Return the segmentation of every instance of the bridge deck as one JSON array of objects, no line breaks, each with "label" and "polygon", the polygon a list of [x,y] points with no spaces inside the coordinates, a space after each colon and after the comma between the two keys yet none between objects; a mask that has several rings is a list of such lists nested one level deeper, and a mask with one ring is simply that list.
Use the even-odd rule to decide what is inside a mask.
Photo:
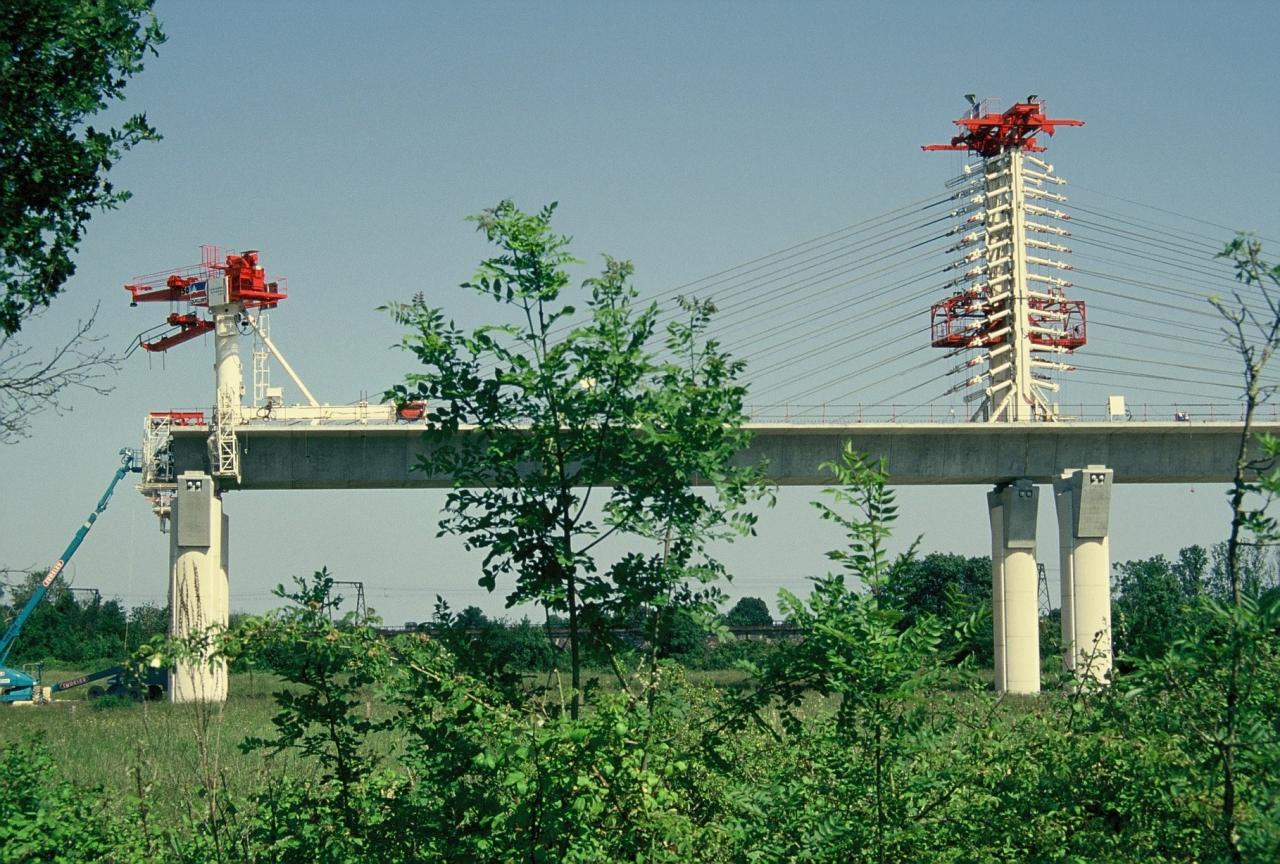
[{"label": "bridge deck", "polygon": [[[893,483],[911,485],[987,484],[1023,477],[1045,484],[1065,470],[1098,463],[1113,468],[1115,483],[1227,482],[1232,478],[1242,424],[1235,422],[1122,422],[1015,424],[750,424],[754,442],[738,458],[745,464],[767,459],[772,479],[782,485],[825,485],[830,479],[818,465],[837,458],[845,440],[874,457],[886,456]],[[242,489],[448,488],[448,478],[411,470],[428,446],[421,425],[285,425],[277,423],[252,423],[237,429],[242,455]],[[209,470],[205,427],[174,428],[173,445],[176,471]],[[1265,423],[1256,429],[1280,435],[1280,423]]]}]

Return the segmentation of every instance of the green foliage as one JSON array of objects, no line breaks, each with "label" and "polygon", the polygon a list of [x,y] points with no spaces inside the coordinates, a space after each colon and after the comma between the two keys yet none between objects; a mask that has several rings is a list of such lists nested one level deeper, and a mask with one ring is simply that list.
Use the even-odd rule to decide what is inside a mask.
[{"label": "green foliage", "polygon": [[[913,559],[897,576],[889,587],[887,601],[912,619],[928,614],[944,618],[949,610],[950,600],[959,599],[967,606],[975,608],[984,602],[990,602],[991,590],[991,564],[989,556],[973,557],[943,553],[931,553],[922,558]],[[949,597],[950,592],[958,593],[958,598]]]},{"label": "green foliage", "polygon": [[1120,658],[1140,657],[1159,658],[1166,653],[1171,643],[1185,631],[1199,598],[1205,593],[1208,556],[1202,547],[1194,546],[1181,549],[1174,563],[1159,555],[1149,559],[1117,563],[1113,569],[1113,646]]},{"label": "green foliage", "polygon": [[[903,567],[887,587],[885,602],[903,613],[903,623],[910,624],[929,614],[952,625],[950,635],[957,639],[958,658],[973,657],[976,664],[989,668],[993,661],[991,596],[992,586],[990,557],[971,557],[942,553],[931,553],[922,558],[914,558]],[[1042,656],[1050,656],[1051,651],[1042,651]]]},{"label": "green foliage", "polygon": [[847,513],[821,502],[812,502],[823,520],[835,523],[844,530],[848,547],[829,551],[826,556],[840,565],[846,575],[857,579],[877,603],[883,598],[887,603],[910,566],[918,540],[907,550],[891,560],[885,548],[897,510],[892,493],[888,486],[888,475],[885,462],[869,463],[863,454],[856,451],[850,442],[845,442],[840,462],[825,462],[821,467],[831,472],[838,485],[823,490],[839,506],[853,512]]},{"label": "green foliage", "polygon": [[404,817],[415,826],[421,860],[462,861],[532,861],[695,860],[701,830],[680,793],[688,767],[673,740],[682,734],[679,715],[669,711],[653,715],[621,696],[606,697],[578,721],[561,712],[546,714],[535,704],[513,707],[454,671],[451,658],[432,642],[422,638],[397,642],[400,659],[387,694],[397,709],[395,723],[408,740],[404,761],[420,779]]},{"label": "green foliage", "polygon": [[1273,860],[1280,852],[1280,834],[1275,821],[1280,811],[1280,780],[1275,769],[1280,763],[1280,710],[1274,697],[1280,690],[1280,646],[1276,636],[1280,623],[1280,605],[1274,597],[1264,604],[1246,596],[1238,606],[1208,597],[1199,598],[1196,613],[1162,655],[1139,663],[1131,678],[1131,689],[1161,706],[1153,716],[1189,762],[1186,781],[1206,783],[1208,793],[1220,798],[1230,790],[1233,812],[1220,815],[1220,830],[1234,838],[1223,845],[1240,848],[1242,860]]},{"label": "green foliage", "polygon": [[[1220,800],[1217,855],[1239,863],[1259,850],[1272,860],[1280,854],[1273,818],[1279,810],[1272,769],[1280,755],[1280,723],[1271,704],[1279,682],[1273,642],[1277,613],[1273,594],[1263,603],[1248,578],[1248,548],[1280,540],[1280,528],[1266,509],[1280,493],[1280,440],[1265,434],[1257,437],[1258,453],[1252,452],[1255,412],[1276,390],[1263,376],[1280,342],[1280,268],[1263,261],[1260,240],[1238,235],[1219,255],[1231,259],[1245,294],[1236,288],[1229,302],[1217,297],[1209,298],[1223,319],[1227,344],[1236,350],[1242,365],[1244,417],[1229,496],[1231,523],[1221,567],[1226,576],[1226,600],[1204,597],[1200,602],[1201,615],[1187,637],[1172,644],[1163,658],[1145,665],[1138,678],[1139,683],[1173,699],[1180,728],[1191,735],[1184,747],[1212,771],[1212,791]],[[1259,691],[1269,695],[1261,702],[1253,695]]]},{"label": "green foliage", "polygon": [[0,862],[110,862],[146,859],[148,852],[134,823],[112,812],[100,790],[77,789],[64,780],[57,779],[54,765],[47,753],[37,742],[11,743],[0,750],[0,850]]},{"label": "green foliage", "polygon": [[556,651],[542,628],[535,627],[527,618],[513,624],[488,618],[474,605],[454,614],[443,599],[438,595],[429,633],[456,657],[462,670],[513,697],[521,691],[522,673],[554,669]]},{"label": "green foliage", "polygon": [[89,706],[91,711],[108,711],[131,708],[137,704],[136,700],[129,696],[107,693],[91,701]]},{"label": "green foliage", "polygon": [[[552,231],[553,205],[528,215],[506,200],[472,219],[498,251],[463,288],[496,301],[510,320],[464,333],[421,298],[387,307],[396,321],[410,329],[401,344],[427,368],[386,391],[388,400],[426,400],[432,449],[417,468],[453,479],[440,530],[464,536],[468,548],[485,551],[480,585],[494,591],[500,578],[514,580],[507,604],[534,601],[568,617],[573,690],[579,691],[583,643],[588,635],[603,639],[614,623],[644,612],[655,630],[677,605],[711,608],[718,595],[706,586],[721,575],[722,567],[705,553],[707,540],[752,530],[753,518],[737,509],[760,488],[758,473],[731,468],[728,460],[746,444],[739,363],[730,360],[705,333],[714,308],[706,302],[682,301],[680,315],[667,326],[664,359],[652,354],[658,307],[636,308],[631,264],[606,257],[602,274],[586,281],[585,316],[560,298],[570,284],[568,239]],[[613,535],[640,537],[662,551],[629,553],[603,570],[596,549]],[[692,489],[695,478],[712,484],[717,494],[705,497]]]},{"label": "green foliage", "polygon": [[[1116,653],[1124,664],[1131,658],[1160,658],[1173,642],[1184,638],[1198,626],[1206,608],[1200,601],[1207,599],[1232,603],[1232,581],[1229,571],[1228,543],[1215,544],[1209,551],[1199,546],[1185,547],[1179,551],[1177,559],[1172,561],[1160,555],[1147,559],[1116,563],[1113,569],[1113,636]],[[1262,544],[1241,546],[1236,555],[1236,565],[1243,595],[1260,602],[1276,584],[1277,576],[1271,549]]]},{"label": "green foliage", "polygon": [[[455,613],[441,600],[430,628],[387,640],[363,617],[332,618],[331,580],[324,570],[285,593],[288,608],[173,647],[198,660],[210,651],[280,678],[270,730],[244,741],[246,753],[262,758],[254,791],[232,793],[210,751],[222,706],[171,706],[195,732],[194,805],[161,822],[142,767],[135,767],[136,791],[122,796],[66,786],[41,750],[6,740],[0,754],[0,860],[140,860],[198,862],[899,862],[1195,862],[1280,860],[1280,598],[1254,545],[1274,539],[1264,503],[1280,491],[1280,474],[1256,465],[1236,478],[1232,538],[1219,554],[1184,548],[1177,559],[1128,562],[1117,568],[1117,633],[1133,663],[1108,687],[1087,677],[1033,699],[993,697],[974,673],[973,636],[983,624],[987,565],[984,561],[886,551],[896,511],[885,470],[846,446],[819,516],[845,530],[846,544],[828,555],[840,570],[817,581],[806,599],[783,594],[780,610],[801,630],[801,639],[772,644],[723,641],[756,674],[732,694],[690,681],[681,666],[657,655],[700,640],[688,663],[707,659],[705,634],[724,624],[706,611],[703,517],[729,506],[723,499],[682,511],[680,487],[640,500],[628,523],[607,505],[595,533],[548,539],[537,522],[564,502],[506,492],[526,509],[454,511],[478,520],[474,542],[490,550],[489,573],[511,573],[527,589],[545,575],[528,562],[555,562],[581,593],[579,611],[620,685],[576,713],[577,680],[566,688],[551,662],[542,687],[525,687],[517,670],[542,662],[543,630],[491,621],[474,606]],[[551,297],[568,283],[554,273],[564,254],[542,218],[511,211],[502,215],[510,252],[483,277],[497,298]],[[634,555],[598,574],[589,545],[609,531],[662,543],[661,555]],[[640,627],[648,645],[644,660],[609,650],[602,634],[620,622]],[[517,441],[533,428],[515,421],[483,441]],[[536,291],[510,283],[547,264]],[[440,438],[444,452],[463,453],[466,439]],[[655,464],[675,465],[673,450],[659,450]],[[151,709],[117,713],[150,722]],[[540,427],[547,440],[573,426]],[[761,614],[753,602],[730,615]],[[505,383],[489,391],[501,403]]]},{"label": "green foliage", "polygon": [[[127,612],[117,601],[96,599],[79,603],[59,580],[53,584],[40,604],[33,610],[13,648],[10,660],[17,664],[41,661],[54,661],[77,667],[106,661],[119,662],[134,648],[153,637],[163,635],[167,626],[168,610],[150,606],[135,607]],[[27,583],[11,593],[12,603],[0,605],[0,618],[6,627],[16,616],[44,575],[28,574]]]},{"label": "green foliage", "polygon": [[772,616],[766,602],[762,599],[755,597],[742,597],[724,616],[724,623],[730,627],[769,627],[772,623]]},{"label": "green foliage", "polygon": [[[826,768],[821,785],[833,784],[840,804],[822,814],[822,821],[797,828],[797,836],[819,847],[818,860],[910,860],[917,835],[954,791],[955,781],[947,767],[931,764],[938,750],[959,747],[958,725],[945,719],[955,706],[937,692],[942,681],[955,680],[944,644],[944,627],[937,617],[926,613],[907,625],[903,613],[890,604],[902,575],[910,568],[914,547],[892,559],[884,549],[897,513],[884,464],[870,463],[847,443],[840,462],[825,464],[840,485],[825,491],[837,504],[815,503],[823,518],[843,527],[848,545],[827,554],[844,572],[818,579],[807,602],[783,592],[781,603],[789,619],[804,631],[802,641],[780,649],[762,673],[758,692],[749,701],[755,717],[773,698],[779,701],[785,726],[792,735],[814,734],[814,729],[803,724],[798,710],[813,692],[836,700],[829,727],[818,726],[818,738],[836,746],[815,759]],[[850,589],[850,581],[865,589],[863,594]]]},{"label": "green foliage", "polygon": [[1085,689],[1064,697],[1041,696],[1040,704],[1029,710],[992,711],[985,728],[972,730],[977,744],[963,759],[978,758],[980,766],[969,787],[958,791],[965,802],[958,815],[964,824],[957,833],[985,853],[984,861],[1179,862],[1208,860],[1213,812],[1176,742],[1152,724],[1154,704],[1110,690]]},{"label": "green foliage", "polygon": [[770,639],[746,638],[716,638],[702,645],[699,650],[680,655],[675,658],[685,669],[725,672],[747,670],[757,670],[769,662],[769,658],[779,649],[781,643]]},{"label": "green foliage", "polygon": [[703,653],[709,640],[713,637],[713,631],[709,628],[706,610],[690,610],[691,603],[679,603],[666,606],[655,617],[657,626],[650,631],[653,640],[652,649],[657,658],[683,658]]},{"label": "green foliage", "polygon": [[75,270],[72,260],[92,211],[115,208],[130,196],[107,180],[107,174],[124,153],[140,142],[160,138],[141,113],[131,116],[118,127],[102,130],[88,124],[92,117],[123,97],[127,80],[142,70],[144,57],[165,39],[152,10],[153,0],[42,0],[7,4],[0,23],[0,172],[5,179],[0,189],[0,284],[0,335],[13,335],[31,313],[49,304]]},{"label": "green foliage", "polygon": [[224,640],[222,651],[232,655],[249,654],[299,690],[287,687],[276,694],[279,710],[273,721],[277,733],[269,738],[246,738],[243,748],[273,752],[291,749],[316,760],[323,768],[313,784],[305,788],[313,806],[331,808],[339,814],[350,842],[357,844],[364,839],[355,791],[369,780],[377,763],[369,751],[369,736],[383,725],[358,712],[367,702],[367,691],[377,677],[378,663],[385,662],[385,647],[371,628],[372,619],[358,619],[353,611],[334,622],[332,613],[340,601],[332,595],[332,577],[323,569],[308,580],[296,579],[296,590],[289,592],[280,585],[275,593],[294,604],[261,620],[247,621]]},{"label": "green foliage", "polygon": [[[1275,551],[1272,547],[1275,541],[1269,535],[1253,533],[1253,528],[1248,528],[1253,539],[1237,544],[1234,560],[1234,580],[1238,582],[1241,593],[1256,599],[1266,592],[1280,585],[1280,575],[1277,571]],[[1204,576],[1203,593],[1220,600],[1231,601],[1233,597],[1233,576],[1229,540],[1213,545],[1210,551],[1208,569]],[[1258,485],[1259,491],[1267,481],[1264,477]]]},{"label": "green foliage", "polygon": [[[115,808],[95,790],[76,790],[77,834],[67,848],[90,850],[79,860],[136,860],[209,862],[606,861],[1039,861],[1178,862],[1219,860],[1213,753],[1186,706],[1199,694],[1153,686],[1134,692],[1111,687],[1006,704],[974,689],[974,679],[957,673],[938,618],[930,616],[904,630],[900,614],[869,593],[853,594],[832,576],[793,612],[806,628],[803,641],[776,646],[753,693],[732,697],[687,682],[679,667],[666,664],[645,699],[624,691],[602,695],[576,720],[564,710],[564,695],[504,693],[464,671],[465,663],[425,631],[384,640],[362,619],[329,620],[327,575],[322,572],[285,595],[291,607],[245,624],[223,639],[222,650],[282,676],[272,734],[247,742],[252,754],[295,755],[287,770],[268,769],[255,793],[230,797],[214,773],[202,779],[201,796],[226,799],[219,807],[156,825],[145,788]],[[1241,844],[1250,861],[1274,858],[1277,755],[1264,738],[1242,750]],[[47,763],[0,790],[11,836],[32,837],[45,811],[8,807],[5,796],[38,782],[40,799],[57,808],[55,768]],[[1263,627],[1251,633],[1260,662],[1248,709],[1275,727],[1276,630]],[[121,843],[94,859],[94,837]],[[466,609],[456,617],[473,626],[484,617]],[[1182,667],[1171,678],[1208,674]],[[788,690],[803,675],[812,686]],[[1212,704],[1196,707],[1211,721]]]}]

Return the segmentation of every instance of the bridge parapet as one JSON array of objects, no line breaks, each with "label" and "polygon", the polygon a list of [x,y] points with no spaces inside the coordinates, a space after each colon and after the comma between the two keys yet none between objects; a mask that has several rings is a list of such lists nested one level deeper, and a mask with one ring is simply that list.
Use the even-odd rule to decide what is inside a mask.
[{"label": "bridge parapet", "polygon": [[[746,414],[754,423],[833,424],[894,423],[956,423],[969,422],[959,411],[944,404],[879,404],[873,405],[826,403],[786,403],[774,405],[751,405],[746,408]],[[1237,401],[1219,403],[1197,402],[1157,403],[1137,403],[1121,400],[1119,412],[1106,403],[1060,404],[1060,422],[1077,423],[1100,422],[1173,422],[1208,423],[1242,421],[1243,405]],[[1280,423],[1280,404],[1267,404],[1260,407],[1254,417],[1260,422]]]}]

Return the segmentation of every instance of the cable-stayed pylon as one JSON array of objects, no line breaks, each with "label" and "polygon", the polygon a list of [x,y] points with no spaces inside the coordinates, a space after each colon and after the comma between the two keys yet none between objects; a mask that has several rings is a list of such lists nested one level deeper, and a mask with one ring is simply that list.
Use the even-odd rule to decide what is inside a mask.
[{"label": "cable-stayed pylon", "polygon": [[946,285],[955,293],[931,309],[931,344],[958,354],[978,352],[952,371],[967,376],[948,393],[971,389],[964,400],[976,404],[971,419],[992,422],[1054,421],[1060,416],[1052,395],[1059,387],[1046,373],[1073,369],[1053,356],[1068,355],[1087,341],[1084,301],[1066,299],[1065,290],[1072,284],[1057,274],[1073,268],[1053,255],[1071,252],[1061,241],[1071,235],[1060,223],[1071,218],[1057,207],[1068,199],[1049,189],[1065,183],[1048,163],[1028,154],[1044,151],[1037,134],[1053,135],[1057,126],[1081,126],[1083,121],[1046,117],[1043,100],[1033,96],[998,114],[969,96],[971,112],[954,122],[962,131],[947,144],[925,145],[924,150],[959,150],[976,154],[982,161],[965,166],[963,174],[948,183],[968,192],[964,205],[953,212],[961,221],[960,240],[947,251],[961,255],[944,269],[960,273]]}]

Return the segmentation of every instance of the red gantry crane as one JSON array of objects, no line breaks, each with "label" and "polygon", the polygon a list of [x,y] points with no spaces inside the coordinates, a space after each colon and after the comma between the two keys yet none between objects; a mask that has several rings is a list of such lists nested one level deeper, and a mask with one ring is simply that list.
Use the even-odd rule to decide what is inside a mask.
[{"label": "red gantry crane", "polygon": [[236,428],[242,421],[243,374],[239,349],[239,334],[257,329],[256,314],[275,307],[288,296],[284,281],[268,280],[256,249],[229,255],[214,246],[202,246],[202,264],[145,276],[125,285],[133,305],[149,302],[167,302],[173,306],[162,332],[146,331],[138,337],[137,346],[149,352],[163,352],[205,333],[213,332],[215,341],[216,395],[210,433],[210,454],[214,477],[240,479],[239,454],[235,439]]},{"label": "red gantry crane", "polygon": [[[172,311],[166,319],[169,330],[151,339],[151,330],[139,337],[138,346],[149,352],[162,352],[214,329],[218,307],[239,306],[241,310],[274,308],[288,295],[284,283],[267,280],[256,249],[224,256],[216,246],[202,246],[202,262],[199,266],[182,268],[141,277],[139,281],[124,285],[130,293],[132,307],[144,302],[166,302],[187,307],[185,312]],[[206,310],[205,314],[195,310]]]}]

